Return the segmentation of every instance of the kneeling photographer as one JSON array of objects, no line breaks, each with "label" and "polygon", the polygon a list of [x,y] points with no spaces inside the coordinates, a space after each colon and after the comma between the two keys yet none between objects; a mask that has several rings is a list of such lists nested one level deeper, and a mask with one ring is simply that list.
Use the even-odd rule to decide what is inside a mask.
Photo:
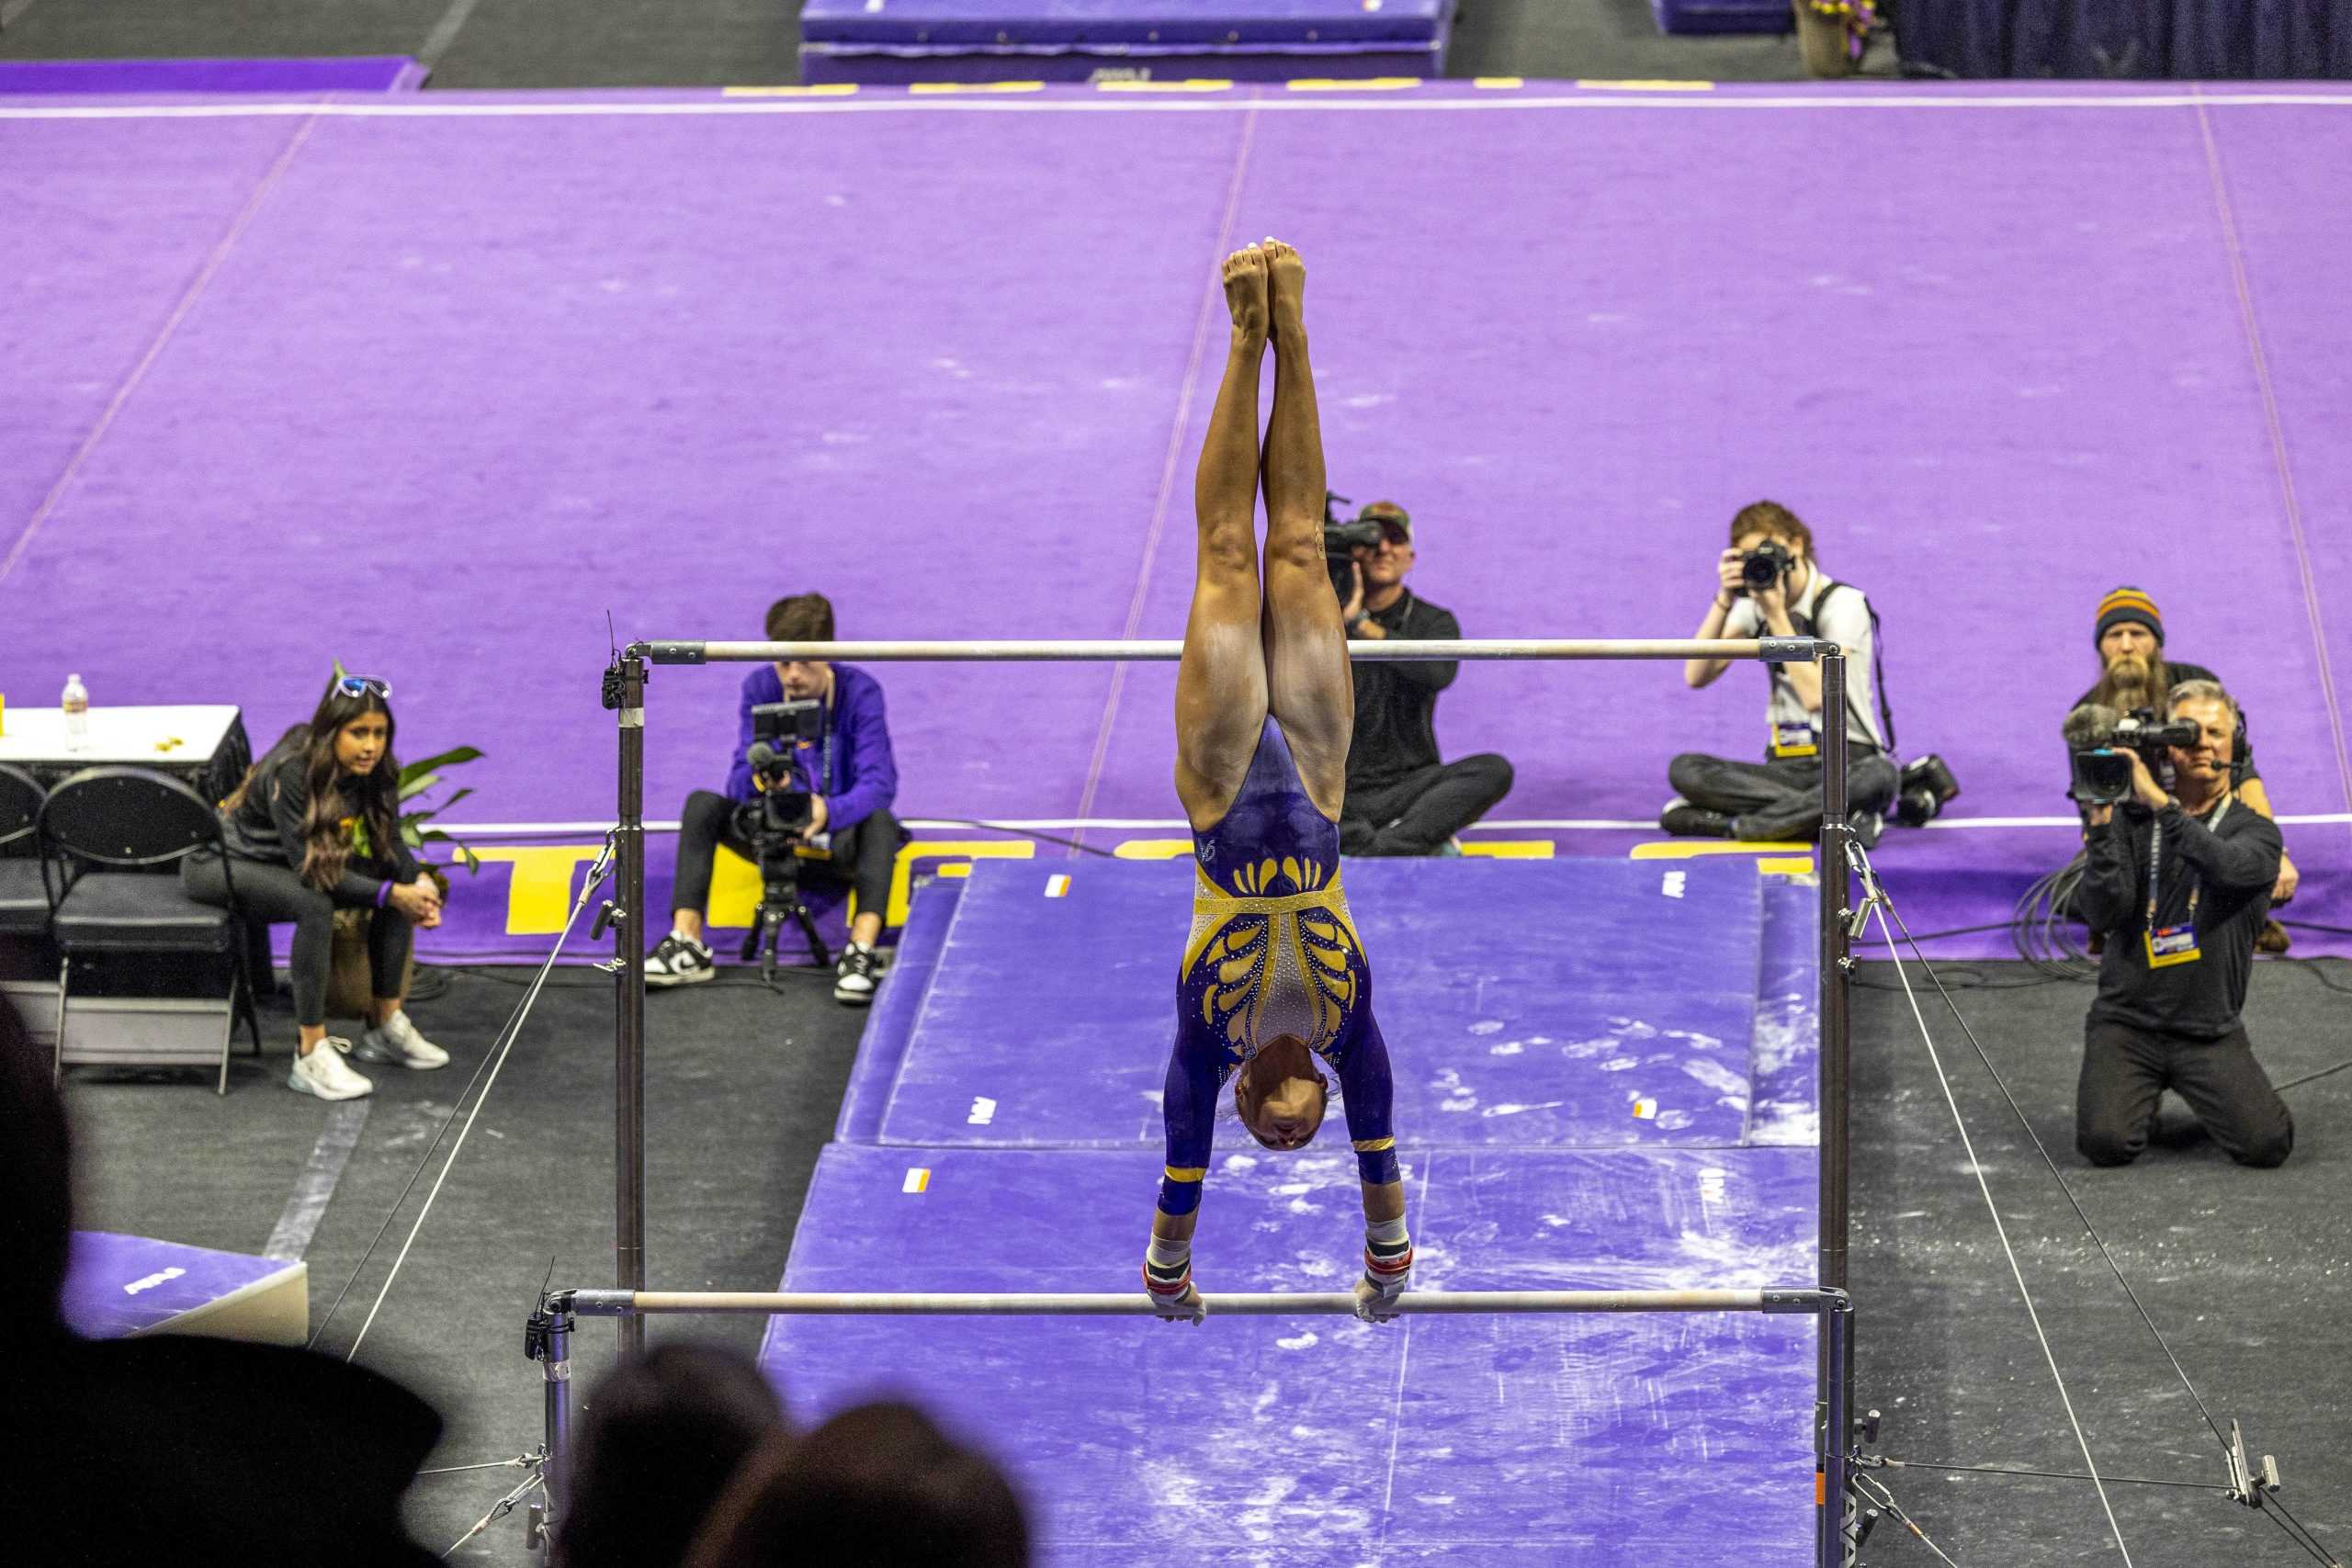
[{"label": "kneeling photographer", "polygon": [[[1716,594],[1695,636],[1700,639],[1813,637],[1838,642],[1847,652],[1845,734],[1849,750],[1849,806],[1856,831],[1866,848],[1872,845],[1902,783],[1875,705],[1876,621],[1865,593],[1851,584],[1834,581],[1815,566],[1813,535],[1793,513],[1771,501],[1759,501],[1738,511],[1730,526],[1730,546],[1715,559]],[[1748,762],[1701,753],[1682,753],[1670,763],[1669,781],[1677,794],[1661,813],[1660,827],[1669,834],[1754,840],[1808,840],[1820,829],[1822,679],[1817,663],[1770,663],[1765,761]],[[1686,682],[1693,690],[1709,685],[1730,668],[1730,660],[1697,659],[1685,662]]]},{"label": "kneeling photographer", "polygon": [[[2086,733],[2107,712],[2079,710],[2073,720],[2075,795],[2084,807],[2087,863],[2075,904],[2094,931],[2107,936],[2095,998],[2088,1011],[2077,1106],[2077,1149],[2094,1165],[2121,1165],[2134,1159],[2148,1144],[2162,1090],[2176,1089],[2219,1146],[2239,1164],[2272,1168],[2286,1160],[2294,1142],[2291,1116],[2256,1060],[2240,1018],[2255,945],[2278,874],[2282,843],[2276,825],[2239,799],[2230,777],[2240,724],[2236,704],[2216,682],[2191,680],[2171,688],[2165,723],[2127,720],[2101,734]],[[2175,784],[2169,795],[2157,781],[2155,769],[2168,765]]]},{"label": "kneeling photographer", "polygon": [[[890,808],[899,786],[880,686],[874,677],[850,665],[810,660],[757,667],[742,682],[739,741],[724,794],[696,790],[683,807],[673,894],[673,927],[644,962],[648,985],[669,986],[708,980],[715,973],[714,954],[703,940],[715,849],[722,843],[763,865],[764,919],[796,912],[790,884],[802,872],[853,882],[858,908],[836,970],[834,998],[847,1006],[871,1002],[881,968],[876,953],[902,831]],[[832,608],[823,595],[810,592],[780,599],[767,612],[765,637],[777,642],[830,642],[835,637]],[[824,852],[804,859],[802,849]]]}]

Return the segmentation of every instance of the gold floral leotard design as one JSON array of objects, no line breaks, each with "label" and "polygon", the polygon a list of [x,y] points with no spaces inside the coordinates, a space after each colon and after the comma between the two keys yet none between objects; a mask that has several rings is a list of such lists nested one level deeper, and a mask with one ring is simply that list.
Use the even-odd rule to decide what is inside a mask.
[{"label": "gold floral leotard design", "polygon": [[1177,1027],[1164,1097],[1167,1156],[1159,1207],[1173,1215],[1196,1208],[1213,1142],[1217,1096],[1233,1070],[1283,1034],[1296,1037],[1331,1067],[1339,1080],[1349,1130],[1365,1182],[1397,1179],[1390,1118],[1393,1093],[1386,1049],[1372,1013],[1371,972],[1341,886],[1337,825],[1308,800],[1281,728],[1269,717],[1242,788],[1217,825],[1194,836],[1195,908],[1179,978]]}]

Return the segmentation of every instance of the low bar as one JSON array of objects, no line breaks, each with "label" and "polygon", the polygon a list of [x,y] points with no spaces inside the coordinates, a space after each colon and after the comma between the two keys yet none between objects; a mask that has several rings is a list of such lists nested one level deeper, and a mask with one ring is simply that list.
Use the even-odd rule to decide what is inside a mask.
[{"label": "low bar", "polygon": [[[839,660],[856,662],[923,661],[1178,661],[1184,647],[1181,640],[1085,640],[844,641],[820,643],[655,640],[633,644],[628,651],[658,665]],[[1837,644],[1806,637],[1734,639],[1600,639],[1470,638],[1452,640],[1355,640],[1346,645],[1353,660],[1429,661],[1563,660],[1687,660],[1695,658],[1806,662],[1836,649]]]},{"label": "low bar", "polygon": [[[682,1313],[801,1315],[1153,1316],[1153,1305],[1140,1293],[848,1293],[641,1292],[584,1289],[563,1293],[564,1304],[580,1315],[627,1317],[653,1314]],[[1826,1294],[1815,1288],[1657,1291],[1476,1291],[1405,1293],[1398,1302],[1401,1312],[1419,1314],[1819,1312]],[[1352,1315],[1358,1303],[1352,1292],[1216,1293],[1204,1297],[1210,1316]]]}]

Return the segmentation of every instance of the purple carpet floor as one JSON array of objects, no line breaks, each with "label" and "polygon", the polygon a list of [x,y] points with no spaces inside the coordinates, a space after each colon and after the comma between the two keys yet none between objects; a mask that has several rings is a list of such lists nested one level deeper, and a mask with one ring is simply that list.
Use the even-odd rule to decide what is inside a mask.
[{"label": "purple carpet floor", "polygon": [[[1674,1561],[1795,1566],[1812,1560],[1811,1321],[1732,1315],[1411,1320],[1378,1328],[1346,1318],[1212,1319],[1196,1330],[1120,1320],[772,1319],[761,1359],[803,1420],[875,1394],[911,1395],[1012,1464],[1049,1568],[1108,1568],[1170,1552],[1229,1568],[1435,1562],[1623,1568]],[[1815,1267],[1817,1053],[1808,893],[1728,861],[1689,869],[1576,860],[1558,863],[1367,863],[1348,871],[1397,1073],[1397,1122],[1420,1289],[1747,1287],[1810,1282]],[[1129,1290],[1159,1170],[1156,1087],[1167,1058],[1168,970],[1137,949],[1186,883],[1182,864],[1080,866],[1055,897],[1041,867],[991,864],[923,893],[865,1037],[837,1141],[824,1152],[797,1230],[786,1290]],[[1351,1280],[1361,1213],[1347,1150],[1329,1138],[1303,1156],[1267,1156],[1228,1127],[1205,1195],[1195,1261],[1205,1290],[1336,1290]],[[1479,919],[1501,901],[1555,937],[1540,954]],[[1595,1022],[1585,1016],[1603,993],[1623,1011]]]},{"label": "purple carpet floor", "polygon": [[[2304,888],[2290,917],[2352,926],[2352,781],[2339,683],[2352,675],[2352,332],[2336,277],[2352,223],[2329,171],[2352,164],[2352,91],[2075,88],[1608,91],[1451,84],[1411,90],[511,96],[0,104],[0,262],[17,286],[0,336],[0,693],[37,706],[79,671],[98,702],[237,701],[262,742],[304,715],[333,659],[394,680],[406,751],[481,745],[460,817],[493,846],[612,815],[612,724],[596,701],[609,614],[622,637],[753,636],[772,597],[822,588],[849,636],[1177,636],[1190,587],[1189,479],[1225,339],[1212,267],[1223,249],[1275,231],[1303,247],[1332,485],[1412,507],[1422,546],[1413,586],[1479,635],[1682,635],[1699,621],[1728,514],[1770,495],[1812,522],[1828,570],[1872,593],[1905,750],[1950,758],[1965,791],[1933,830],[1891,833],[1879,858],[1915,931],[1989,922],[2072,849],[2057,721],[2092,675],[2091,607],[2117,581],[2145,585],[2165,609],[2169,653],[2216,667],[2242,698]],[[1098,843],[1171,819],[1171,668],[926,666],[886,671],[907,816],[1076,822]],[[1744,669],[1693,694],[1670,665],[1470,666],[1438,711],[1448,751],[1503,750],[1519,770],[1499,818],[1572,853],[1620,854],[1661,805],[1671,754],[1758,745],[1761,678]],[[735,671],[661,670],[650,689],[649,816],[719,778],[732,738]],[[525,952],[546,939],[506,919],[504,860],[463,889],[449,943]]]}]

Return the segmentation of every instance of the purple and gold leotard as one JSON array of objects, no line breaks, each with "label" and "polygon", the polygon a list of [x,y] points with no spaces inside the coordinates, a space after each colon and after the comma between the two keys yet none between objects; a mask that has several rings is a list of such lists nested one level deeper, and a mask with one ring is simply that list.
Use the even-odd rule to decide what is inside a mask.
[{"label": "purple and gold leotard", "polygon": [[1269,717],[1241,790],[1216,827],[1194,834],[1195,910],[1180,975],[1176,1034],[1163,1100],[1168,1154],[1159,1207],[1172,1215],[1196,1209],[1210,1156],[1219,1092],[1233,1071],[1279,1035],[1296,1036],[1334,1070],[1363,1181],[1376,1184],[1398,1179],[1391,1123],[1392,1086],[1387,1053],[1372,1011],[1371,974],[1340,885],[1338,828],[1307,797],[1280,726]]}]

